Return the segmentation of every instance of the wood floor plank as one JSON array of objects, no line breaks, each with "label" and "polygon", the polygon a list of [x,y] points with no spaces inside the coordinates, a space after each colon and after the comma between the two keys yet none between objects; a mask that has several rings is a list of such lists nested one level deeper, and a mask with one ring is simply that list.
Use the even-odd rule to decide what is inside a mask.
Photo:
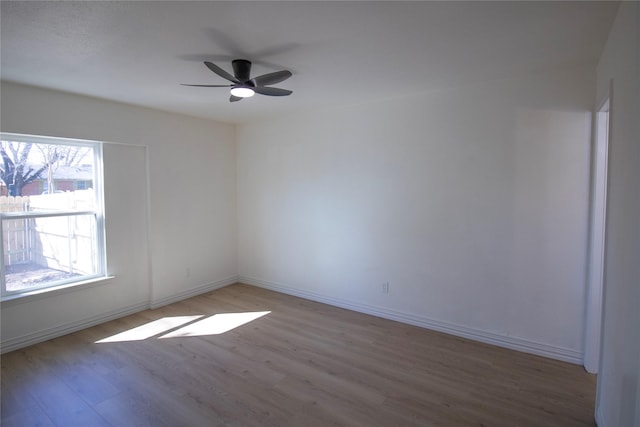
[{"label": "wood floor plank", "polygon": [[[500,348],[241,284],[237,284],[154,310],[149,310],[7,354],[2,356],[2,425],[37,426],[100,425],[269,427],[362,426],[366,427],[411,426],[574,427],[594,426],[595,377],[574,365]],[[153,335],[135,340],[107,342],[100,341],[141,326],[179,316],[200,316],[188,325],[211,325],[220,313],[265,312],[271,313],[223,333],[162,338],[166,333],[180,330],[180,326],[155,331]]]},{"label": "wood floor plank", "polygon": [[36,401],[30,393],[28,383],[18,376],[18,372],[10,369],[3,366],[1,375],[2,387],[2,392],[0,396],[1,405],[0,409],[3,419],[19,413],[28,413],[38,409],[38,405]]},{"label": "wood floor plank", "polygon": [[79,426],[108,426],[109,424],[89,405],[82,398],[82,397],[69,388],[63,381],[52,375],[42,376],[32,383],[31,393],[34,397],[43,411],[56,425]]},{"label": "wood floor plank", "polygon": [[42,410],[38,407],[35,407],[28,410],[26,410],[6,416],[3,414],[1,426],[6,427],[23,427],[27,426],[34,427],[54,427],[56,426]]}]

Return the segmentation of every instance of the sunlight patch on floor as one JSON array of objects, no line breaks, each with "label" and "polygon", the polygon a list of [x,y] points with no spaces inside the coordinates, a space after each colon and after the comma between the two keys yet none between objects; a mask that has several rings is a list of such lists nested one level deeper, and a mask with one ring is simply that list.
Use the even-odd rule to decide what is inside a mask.
[{"label": "sunlight patch on floor", "polygon": [[160,335],[158,339],[185,337],[190,337],[222,334],[271,313],[271,311],[262,311],[258,312],[220,313],[202,319],[204,315],[181,316],[165,317],[100,340],[94,343],[108,343],[134,341],[139,341],[151,338]]},{"label": "sunlight patch on floor", "polygon": [[138,341],[147,339],[203,317],[203,315],[196,315],[192,316],[185,316],[165,317],[111,336],[95,342],[97,343],[105,343],[131,341]]},{"label": "sunlight patch on floor", "polygon": [[263,311],[261,312],[222,313],[214,315],[181,328],[160,337],[161,339],[166,338],[187,337],[222,334],[266,315],[271,311]]}]

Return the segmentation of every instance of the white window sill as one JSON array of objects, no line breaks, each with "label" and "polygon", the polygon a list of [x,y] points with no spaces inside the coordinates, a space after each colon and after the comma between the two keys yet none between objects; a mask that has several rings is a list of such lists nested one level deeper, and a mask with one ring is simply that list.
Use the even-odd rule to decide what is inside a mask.
[{"label": "white window sill", "polygon": [[85,280],[42,289],[38,289],[19,293],[9,294],[2,297],[1,302],[3,306],[29,302],[36,300],[74,291],[98,286],[112,280],[116,276],[103,276]]}]

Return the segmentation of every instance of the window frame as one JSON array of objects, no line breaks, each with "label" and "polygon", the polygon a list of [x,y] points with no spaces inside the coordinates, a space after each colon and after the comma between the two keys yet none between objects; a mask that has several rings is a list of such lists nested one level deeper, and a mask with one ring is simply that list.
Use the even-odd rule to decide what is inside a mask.
[{"label": "window frame", "polygon": [[[104,185],[103,162],[103,143],[98,141],[29,135],[1,132],[0,140],[5,141],[40,144],[87,147],[93,149],[93,186],[95,205],[93,209],[49,211],[0,212],[0,254],[0,300],[5,301],[53,291],[63,288],[67,288],[84,285],[107,278],[106,239],[106,234],[104,214]],[[41,285],[13,291],[7,291],[4,259],[3,222],[7,220],[80,216],[82,215],[92,215],[95,219],[95,235],[96,269],[95,273],[46,282]]]}]

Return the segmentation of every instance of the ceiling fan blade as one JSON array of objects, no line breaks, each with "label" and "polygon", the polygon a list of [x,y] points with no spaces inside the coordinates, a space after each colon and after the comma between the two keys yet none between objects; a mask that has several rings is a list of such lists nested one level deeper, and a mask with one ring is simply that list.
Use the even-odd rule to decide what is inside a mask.
[{"label": "ceiling fan blade", "polygon": [[233,95],[231,95],[229,101],[231,102],[235,102],[240,101],[244,98],[241,97],[238,97]]},{"label": "ceiling fan blade", "polygon": [[230,87],[234,85],[212,85],[194,84],[180,84],[184,86],[199,87]]},{"label": "ceiling fan blade", "polygon": [[292,76],[291,72],[287,70],[282,70],[284,71],[279,71],[266,74],[251,79],[251,82],[256,86],[263,86],[275,84],[283,81],[287,79]]},{"label": "ceiling fan blade", "polygon": [[204,61],[204,64],[213,72],[219,76],[234,83],[239,83],[239,81],[233,76],[221,68],[214,64],[208,61]]},{"label": "ceiling fan blade", "polygon": [[286,96],[290,95],[293,91],[278,88],[258,86],[252,88],[255,92],[263,95],[274,96]]}]

